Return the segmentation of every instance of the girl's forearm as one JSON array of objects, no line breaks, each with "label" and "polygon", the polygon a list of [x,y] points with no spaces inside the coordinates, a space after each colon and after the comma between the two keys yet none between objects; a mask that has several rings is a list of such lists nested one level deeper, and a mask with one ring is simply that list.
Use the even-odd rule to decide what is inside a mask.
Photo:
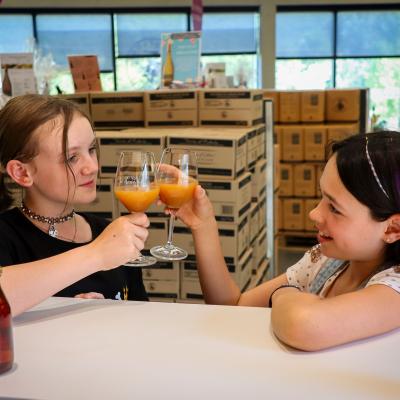
[{"label": "girl's forearm", "polygon": [[198,270],[201,285],[205,301],[212,304],[223,304],[232,305],[237,304],[240,296],[240,290],[230,275],[224,259],[220,242],[217,223],[214,219],[211,223],[192,231],[195,247]]},{"label": "girl's forearm", "polygon": [[13,316],[15,316],[53,295],[67,286],[97,271],[101,263],[101,259],[92,251],[88,251],[88,246],[84,246],[56,256],[28,263],[4,267],[2,276],[0,279],[1,286],[9,302]]}]

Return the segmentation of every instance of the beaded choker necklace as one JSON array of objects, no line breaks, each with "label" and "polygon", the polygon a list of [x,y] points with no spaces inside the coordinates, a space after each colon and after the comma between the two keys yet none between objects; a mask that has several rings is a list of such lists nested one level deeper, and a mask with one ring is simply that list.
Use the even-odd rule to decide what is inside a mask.
[{"label": "beaded choker necklace", "polygon": [[74,210],[70,213],[64,216],[58,217],[49,217],[43,216],[36,214],[30,209],[26,206],[24,202],[22,202],[20,208],[20,209],[25,215],[31,219],[49,224],[48,235],[52,237],[57,238],[58,232],[55,225],[61,223],[71,220],[76,215]]}]

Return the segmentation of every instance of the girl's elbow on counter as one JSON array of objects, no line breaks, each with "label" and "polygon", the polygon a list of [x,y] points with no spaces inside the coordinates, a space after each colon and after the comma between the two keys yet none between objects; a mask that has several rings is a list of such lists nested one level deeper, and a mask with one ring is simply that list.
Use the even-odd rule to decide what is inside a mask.
[{"label": "girl's elbow on counter", "polygon": [[272,325],[275,335],[285,344],[297,349],[311,352],[325,349],[332,346],[334,344],[329,344],[326,335],[326,331],[323,326],[319,323],[315,313],[306,308],[294,307],[293,309],[280,316],[275,314],[280,313],[277,309],[272,315]]}]

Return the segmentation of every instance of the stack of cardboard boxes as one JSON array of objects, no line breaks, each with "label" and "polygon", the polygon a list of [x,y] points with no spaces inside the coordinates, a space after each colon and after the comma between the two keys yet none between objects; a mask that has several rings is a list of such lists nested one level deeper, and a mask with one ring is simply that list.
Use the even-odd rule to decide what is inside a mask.
[{"label": "stack of cardboard boxes", "polygon": [[327,145],[332,142],[343,139],[350,135],[368,130],[368,89],[353,89],[345,90],[333,89],[322,91],[265,91],[264,96],[273,99],[276,105],[274,119],[278,123],[275,127],[276,140],[280,145],[280,210],[279,223],[280,231],[291,235],[311,232],[316,229],[308,216],[309,212],[318,204],[320,196],[319,183],[323,168],[327,158]]},{"label": "stack of cardboard boxes", "polygon": [[[197,155],[199,182],[206,191],[214,207],[224,257],[232,277],[241,289],[250,283],[252,272],[266,259],[265,235],[262,235],[265,224],[265,211],[263,219],[261,213],[265,208],[265,171],[262,167],[265,156],[265,126],[259,123],[263,120],[262,107],[262,92],[257,90],[205,90],[199,92],[199,128],[167,131],[167,146],[180,147],[195,151]],[[183,224],[177,221],[174,232],[174,243],[188,251],[189,257],[180,263],[181,279],[180,298],[184,301],[202,301],[202,294],[197,273],[194,244],[191,233]],[[264,237],[264,247],[262,241],[257,239]]]},{"label": "stack of cardboard boxes", "polygon": [[[266,195],[265,127],[263,122],[263,95],[261,90],[162,90],[144,92],[142,103],[136,100],[129,103],[129,99],[140,98],[139,93],[91,94],[91,108],[100,149],[99,160],[100,168],[99,193],[93,205],[81,207],[80,211],[93,211],[112,219],[128,211],[114,199],[112,184],[120,152],[124,150],[142,150],[154,152],[157,162],[166,146],[191,149],[197,153],[198,179],[213,203],[225,260],[233,278],[242,289],[249,284],[252,274],[266,265],[266,229],[265,225]],[[192,233],[178,220],[175,225],[173,243],[188,251],[189,257],[181,262],[161,262],[143,271],[145,286],[151,299],[170,301],[202,301],[202,294],[198,278]],[[168,220],[161,206],[153,204],[146,212],[151,222],[149,235],[144,254],[154,245],[163,244],[167,241]],[[133,129],[111,130],[125,128],[133,120]],[[142,113],[138,112],[138,103],[144,106]],[[115,94],[118,101],[111,100]]]}]

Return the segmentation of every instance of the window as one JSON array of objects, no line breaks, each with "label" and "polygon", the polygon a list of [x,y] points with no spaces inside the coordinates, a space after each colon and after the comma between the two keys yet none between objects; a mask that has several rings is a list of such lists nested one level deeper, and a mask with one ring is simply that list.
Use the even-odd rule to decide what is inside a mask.
[{"label": "window", "polygon": [[[67,92],[74,92],[73,84],[68,65],[67,55],[92,54],[96,54],[98,58],[100,70],[106,72],[113,72],[112,36],[111,31],[111,16],[106,14],[74,14],[65,13],[61,14],[37,14],[36,19],[37,43],[39,48],[43,54],[51,54],[59,69],[56,76],[52,82],[53,93],[56,86]],[[101,73],[102,87],[106,90],[107,86],[107,74]]]},{"label": "window", "polygon": [[[31,15],[12,14],[4,15],[0,15],[0,53],[11,53],[26,52],[30,50],[32,46],[33,36],[33,19]],[[18,26],[18,30],[14,28]]]},{"label": "window", "polygon": [[232,76],[235,85],[244,84],[253,88],[259,87],[260,78],[259,63],[259,34],[260,30],[259,15],[259,11],[221,12],[216,11],[212,12],[206,12],[203,17],[202,42],[202,65],[212,62],[224,62],[226,66],[226,74]]},{"label": "window", "polygon": [[357,8],[348,6],[323,7],[303,8],[278,7],[276,23],[276,88],[281,89],[320,89],[334,87],[342,88],[353,87],[370,87],[371,112],[378,118],[380,127],[398,129],[400,124],[400,6],[361,6]]},{"label": "window", "polygon": [[116,29],[116,34],[117,52],[116,56],[117,90],[133,90],[154,89],[158,87],[160,83],[160,41],[161,33],[166,32],[183,32],[187,30],[187,14],[183,12],[181,13],[166,13],[162,14],[152,13],[116,14],[114,18]]},{"label": "window", "polygon": [[[0,8],[0,52],[19,52],[32,50],[33,37],[43,56],[51,54],[56,64],[56,74],[50,85],[52,93],[56,93],[56,85],[67,93],[73,92],[73,82],[68,68],[67,54],[98,54],[103,90],[133,90],[154,89],[158,87],[160,82],[160,37],[162,32],[181,32],[190,30],[190,7],[172,8],[96,9],[73,8],[69,9],[39,9],[25,10]],[[205,7],[203,19],[203,62],[226,62],[228,73],[234,76],[236,82],[245,81],[252,87],[258,87],[260,83],[259,58],[259,7]]]}]

